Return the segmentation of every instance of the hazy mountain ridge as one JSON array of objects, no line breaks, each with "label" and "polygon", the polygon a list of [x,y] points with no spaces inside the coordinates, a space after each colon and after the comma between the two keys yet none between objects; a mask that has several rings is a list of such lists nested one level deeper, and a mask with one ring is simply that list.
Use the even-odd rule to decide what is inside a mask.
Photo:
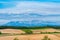
[{"label": "hazy mountain ridge", "polygon": [[[6,26],[41,26],[41,25],[60,25],[60,23],[59,22],[57,22],[55,20],[54,21],[51,21],[52,19],[49,19],[50,17],[52,17],[52,16],[55,17],[55,16],[59,16],[59,15],[43,15],[43,14],[39,14],[39,13],[22,13],[22,14],[0,14],[0,19],[6,19],[6,20],[16,19],[17,21],[9,21],[9,22],[7,22],[8,23],[2,24],[2,25],[6,25]],[[18,21],[17,19],[19,19]],[[58,18],[58,17],[57,17]],[[55,19],[56,19],[56,18]],[[21,19],[22,19],[22,20]],[[49,20],[48,19],[49,19]],[[58,21],[59,21],[59,20]]]},{"label": "hazy mountain ridge", "polygon": [[41,26],[52,25],[53,26],[58,25],[60,25],[53,22],[45,22],[33,21],[29,22],[31,21],[12,21],[10,22],[9,22],[5,24],[2,25],[5,26]]}]

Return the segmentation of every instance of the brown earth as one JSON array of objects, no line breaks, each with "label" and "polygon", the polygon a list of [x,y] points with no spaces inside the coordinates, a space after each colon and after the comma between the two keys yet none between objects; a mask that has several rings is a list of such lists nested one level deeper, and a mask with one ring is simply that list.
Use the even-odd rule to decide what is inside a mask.
[{"label": "brown earth", "polygon": [[[60,34],[31,34],[29,35],[19,35],[7,36],[0,36],[0,40],[14,40],[14,38],[16,38],[20,40],[42,40],[45,36],[49,36],[47,37],[50,38],[52,40],[60,40]],[[19,33],[17,34],[22,33],[26,33],[21,30],[15,29],[1,29],[0,31],[3,33]],[[54,31],[60,32],[60,30],[58,30],[50,28],[51,29],[45,29],[39,30],[41,29],[32,30],[34,33],[34,31],[37,32],[37,31],[39,32],[43,31],[41,32],[47,32],[45,31],[50,32],[56,32]]]},{"label": "brown earth", "polygon": [[0,29],[0,32],[5,33],[16,34],[26,33],[24,31],[17,29]]},{"label": "brown earth", "polygon": [[[16,38],[20,40],[41,40],[46,36],[47,36],[52,40],[60,40],[60,37],[57,36],[52,34],[35,34],[31,35],[25,35],[13,36],[2,36],[1,35],[0,40],[14,40],[12,39]],[[59,35],[60,35],[60,34],[59,33]]]},{"label": "brown earth", "polygon": [[60,32],[60,30],[55,29],[51,28],[48,28],[44,29],[38,29],[32,30],[34,34],[35,33],[46,32]]}]

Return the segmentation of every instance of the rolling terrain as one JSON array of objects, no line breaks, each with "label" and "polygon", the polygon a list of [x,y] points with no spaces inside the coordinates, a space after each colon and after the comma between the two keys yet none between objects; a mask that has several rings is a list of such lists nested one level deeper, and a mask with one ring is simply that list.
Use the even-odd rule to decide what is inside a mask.
[{"label": "rolling terrain", "polygon": [[[46,35],[50,40],[60,40],[60,35],[60,30],[51,28],[46,28],[44,29],[26,29],[22,30],[23,29],[0,29],[0,32],[3,34],[0,34],[0,40],[15,40],[15,38],[19,40],[43,40]],[[26,34],[26,31],[24,30],[27,30],[28,31],[30,30],[34,33],[28,34]],[[47,33],[48,34],[44,33],[39,33],[42,32],[51,32],[51,34]],[[59,33],[52,33],[54,32],[59,32]],[[23,34],[22,35],[22,33],[23,33]],[[6,34],[7,34],[7,35],[6,36]]]}]

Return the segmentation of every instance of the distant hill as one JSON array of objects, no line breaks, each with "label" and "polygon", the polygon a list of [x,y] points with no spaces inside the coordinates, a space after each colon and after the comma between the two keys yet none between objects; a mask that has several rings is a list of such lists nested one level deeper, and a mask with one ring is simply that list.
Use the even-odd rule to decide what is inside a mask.
[{"label": "distant hill", "polygon": [[12,21],[10,22],[9,22],[3,25],[4,26],[21,26],[25,24],[23,23],[18,22],[20,21]]},{"label": "distant hill", "polygon": [[[44,26],[49,25],[56,26],[56,25],[60,26],[60,23],[55,21],[51,20],[48,18],[49,20],[46,19],[47,17],[55,16],[57,15],[44,15],[41,13],[42,14],[36,13],[28,13],[16,14],[9,14],[5,13],[7,14],[0,14],[0,19],[9,19],[9,20],[14,19],[19,19],[16,21],[11,21],[7,23],[3,24],[2,25],[3,26]],[[23,21],[20,20],[21,18],[22,20]],[[6,17],[7,17],[8,18],[6,18]],[[27,20],[27,21],[26,22],[26,20]],[[3,23],[4,23],[4,22],[3,21]],[[1,26],[1,25],[0,25],[0,26]]]},{"label": "distant hill", "polygon": [[28,21],[12,21],[7,23],[1,26],[41,26],[45,24],[39,24],[41,23],[36,21],[38,20],[34,20],[30,22]]},{"label": "distant hill", "polygon": [[31,22],[29,21],[11,21],[7,23],[2,25],[3,26],[47,26],[45,25],[55,26],[60,25],[55,23],[49,22],[41,22],[38,20],[32,20]]}]

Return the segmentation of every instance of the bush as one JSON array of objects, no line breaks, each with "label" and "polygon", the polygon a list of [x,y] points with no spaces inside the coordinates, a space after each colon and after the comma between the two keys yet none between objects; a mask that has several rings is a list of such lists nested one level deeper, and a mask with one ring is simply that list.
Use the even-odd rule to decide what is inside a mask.
[{"label": "bush", "polygon": [[1,35],[3,33],[1,32],[0,32]]},{"label": "bush", "polygon": [[14,38],[14,40],[18,40],[20,39]]},{"label": "bush", "polygon": [[26,31],[26,34],[32,34],[34,32],[30,31]]},{"label": "bush", "polygon": [[52,39],[48,38],[48,36],[45,36],[44,39],[41,40],[50,40]]},{"label": "bush", "polygon": [[23,31],[27,34],[32,34],[33,32],[32,31],[28,29],[24,29]]}]

